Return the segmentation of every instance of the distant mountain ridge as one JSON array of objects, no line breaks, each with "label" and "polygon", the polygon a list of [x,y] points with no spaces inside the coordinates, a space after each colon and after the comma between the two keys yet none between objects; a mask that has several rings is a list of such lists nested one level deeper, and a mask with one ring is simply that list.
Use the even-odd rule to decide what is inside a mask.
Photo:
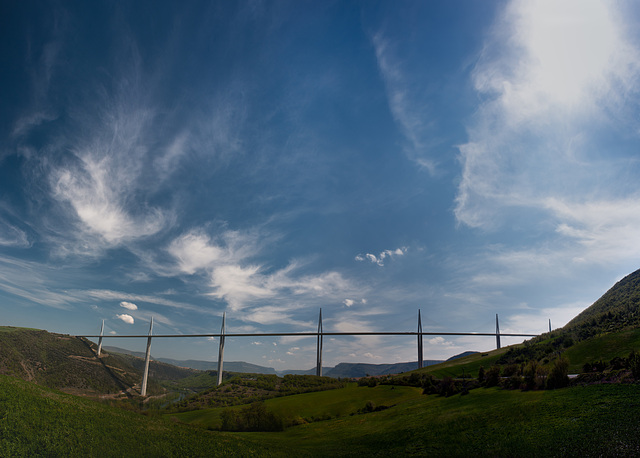
[{"label": "distant mountain ridge", "polygon": [[[334,367],[323,367],[323,375],[336,378],[353,378],[396,374],[418,369],[417,361],[409,362],[379,364],[342,362]],[[271,368],[240,361],[224,361],[224,372],[267,374],[275,374],[281,376],[288,374],[299,375],[315,375],[316,368],[278,370]],[[152,356],[152,360],[178,367],[207,371],[217,371],[217,362],[200,360],[180,360],[168,358],[156,358]],[[133,351],[118,347],[104,346],[105,351],[134,356],[140,358],[145,358],[145,352]],[[424,360],[423,367],[440,363],[445,360]],[[468,351],[451,357],[447,361],[478,352]]]},{"label": "distant mountain ridge", "polygon": [[[168,358],[156,358],[151,356],[152,361],[157,361],[179,367],[205,371],[217,371],[217,362],[198,360],[179,360]],[[257,365],[251,363],[231,361],[224,361],[223,370],[230,372],[268,374],[276,374],[277,372],[274,368]],[[143,352],[133,351],[117,347],[105,346],[104,350],[129,355],[141,358],[145,358],[146,354]]]},{"label": "distant mountain ridge", "polygon": [[[379,364],[357,363],[340,363],[334,367],[323,367],[323,375],[336,378],[361,377],[368,375],[387,375],[410,371],[418,368],[417,362],[404,362],[400,363]],[[224,371],[230,372],[284,375],[288,374],[303,375],[315,375],[315,368],[299,370],[288,370],[278,371],[271,367],[267,367],[239,361],[225,361],[223,367]],[[197,360],[179,360],[168,358],[156,358],[152,356],[152,360],[170,364],[174,366],[207,371],[217,371],[217,362]],[[106,346],[104,350],[142,358],[146,357],[144,352],[133,351],[117,347]],[[425,360],[422,365],[426,366],[442,362],[442,360]]]}]

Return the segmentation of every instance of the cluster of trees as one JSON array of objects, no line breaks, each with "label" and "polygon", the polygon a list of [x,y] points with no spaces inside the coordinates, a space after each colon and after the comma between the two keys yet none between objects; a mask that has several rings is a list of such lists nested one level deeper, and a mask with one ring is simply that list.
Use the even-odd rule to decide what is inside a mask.
[{"label": "cluster of trees", "polygon": [[511,364],[504,366],[495,365],[485,371],[484,367],[480,367],[478,378],[478,383],[485,387],[500,386],[507,389],[533,390],[540,389],[553,389],[565,387],[569,384],[568,372],[569,364],[568,360],[564,357],[558,357],[549,370],[536,360],[531,360],[526,363],[516,364]]},{"label": "cluster of trees", "polygon": [[179,411],[194,410],[202,408],[222,407],[242,404],[246,404],[248,399],[254,401],[261,401],[275,397],[341,388],[345,386],[346,382],[328,377],[319,377],[311,375],[286,375],[282,377],[272,374],[239,374],[223,382],[221,386],[212,388],[196,394],[175,404],[175,409]]},{"label": "cluster of trees", "polygon": [[222,411],[221,416],[222,423],[221,430],[226,431],[240,431],[244,432],[255,431],[264,431],[268,432],[277,431],[283,431],[286,426],[282,417],[274,413],[267,410],[263,402],[256,402],[239,409],[227,408]]},{"label": "cluster of trees", "polygon": [[601,373],[607,370],[614,371],[627,370],[631,372],[632,377],[636,380],[640,380],[640,353],[633,351],[626,358],[622,357],[616,357],[607,362],[601,360],[593,362],[588,362],[583,365],[583,372],[588,373]]},{"label": "cluster of trees", "polygon": [[574,340],[570,336],[559,333],[551,336],[547,335],[540,336],[524,342],[524,345],[516,347],[511,347],[495,362],[500,365],[521,364],[534,360],[541,361],[546,364],[551,360],[554,354],[557,354],[574,344]]}]

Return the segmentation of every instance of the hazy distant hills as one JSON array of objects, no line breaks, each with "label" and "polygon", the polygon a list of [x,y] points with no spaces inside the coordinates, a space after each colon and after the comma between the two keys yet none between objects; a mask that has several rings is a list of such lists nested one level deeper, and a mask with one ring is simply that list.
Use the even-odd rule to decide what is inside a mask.
[{"label": "hazy distant hills", "polygon": [[[156,358],[152,356],[152,360],[161,362],[178,367],[207,371],[217,370],[217,362],[198,360],[179,360],[168,358]],[[231,372],[269,374],[276,374],[275,368],[266,367],[244,362],[224,361],[223,371]],[[145,358],[145,352],[132,351],[117,347],[103,347],[108,351],[135,356],[141,358]]]},{"label": "hazy distant hills", "polygon": [[[323,367],[323,375],[336,378],[363,377],[369,375],[374,376],[394,374],[410,371],[418,368],[417,362],[401,362],[403,363],[383,364],[353,363],[341,363],[334,367]],[[315,375],[315,368],[303,370],[289,370],[277,371],[273,368],[261,366],[244,362],[224,361],[224,371],[244,373],[271,374],[283,375],[287,374],[306,375]],[[167,358],[151,358],[155,361],[170,364],[174,366],[208,371],[217,370],[217,362],[197,360],[179,360]],[[108,351],[131,355],[141,358],[146,357],[143,352],[132,351],[117,347],[103,347]],[[443,360],[424,360],[423,367],[439,363]],[[449,359],[454,359],[474,352],[466,352]]]}]

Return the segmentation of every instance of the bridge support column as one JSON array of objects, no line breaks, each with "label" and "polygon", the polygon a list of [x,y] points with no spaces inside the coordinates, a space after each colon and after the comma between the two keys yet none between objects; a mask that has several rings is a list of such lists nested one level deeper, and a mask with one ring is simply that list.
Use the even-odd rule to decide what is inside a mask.
[{"label": "bridge support column", "polygon": [[500,335],[499,325],[498,314],[496,314],[496,341],[497,349],[499,349],[501,348]]},{"label": "bridge support column", "polygon": [[551,320],[550,318],[549,320],[549,332],[550,332],[552,331]]},{"label": "bridge support column", "polygon": [[104,322],[104,320],[102,320],[102,322],[99,340],[97,352],[97,356],[100,357],[101,355],[102,344],[103,340]]},{"label": "bridge support column", "polygon": [[142,383],[141,388],[141,395],[146,396],[148,376],[149,369],[150,355],[150,350],[152,337],[153,321],[153,316],[151,319],[147,343],[145,361],[144,370]]},{"label": "bridge support column", "polygon": [[421,312],[422,311],[418,310],[418,334],[417,338],[418,352],[418,368],[422,368],[423,366],[423,340],[422,331],[421,316]]},{"label": "bridge support column", "polygon": [[320,308],[318,325],[317,344],[317,353],[316,376],[322,376],[322,360],[323,338],[322,315],[322,311]]},{"label": "bridge support column", "polygon": [[217,380],[217,387],[222,383],[223,365],[224,352],[225,336],[226,312],[223,312],[220,340],[219,349],[218,361]]}]

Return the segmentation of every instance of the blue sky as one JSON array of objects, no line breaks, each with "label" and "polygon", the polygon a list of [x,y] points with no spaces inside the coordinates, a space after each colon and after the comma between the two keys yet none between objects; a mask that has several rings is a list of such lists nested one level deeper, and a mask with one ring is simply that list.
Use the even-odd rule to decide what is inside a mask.
[{"label": "blue sky", "polygon": [[[493,331],[497,312],[504,332],[537,333],[562,325],[593,302],[618,280],[639,267],[640,245],[639,12],[634,2],[556,1],[459,1],[451,2],[259,2],[78,2],[8,1],[0,6],[2,104],[0,108],[0,315],[2,324],[33,327],[71,334],[96,334],[104,318],[106,334],[144,334],[153,315],[157,334],[219,332],[222,312],[227,312],[227,332],[315,331],[320,307],[325,331],[414,331],[420,308],[425,331]],[[309,368],[315,365],[315,338],[236,338],[228,340],[225,357],[278,368]],[[416,359],[415,338],[335,338],[325,340],[324,363],[409,361]],[[204,339],[154,340],[152,353],[159,356],[216,360],[217,342]],[[445,358],[465,350],[493,348],[493,338],[425,337],[425,359]],[[143,350],[145,342],[113,339],[108,343]]]}]

